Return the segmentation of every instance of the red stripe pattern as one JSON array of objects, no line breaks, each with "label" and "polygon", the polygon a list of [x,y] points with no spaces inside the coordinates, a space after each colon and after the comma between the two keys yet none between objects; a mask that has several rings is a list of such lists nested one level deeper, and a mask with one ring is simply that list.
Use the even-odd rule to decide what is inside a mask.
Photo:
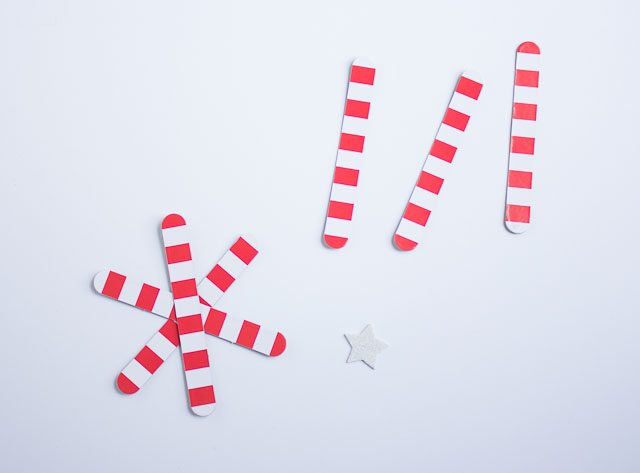
[{"label": "red stripe pattern", "polygon": [[183,357],[183,364],[189,396],[191,409],[196,415],[203,416],[209,415],[215,409],[215,398],[202,318],[193,262],[191,255],[186,223],[182,216],[175,214],[171,214],[162,221],[162,232],[167,260],[168,270],[173,294],[174,306],[180,345]]},{"label": "red stripe pattern", "polygon": [[461,75],[448,107],[429,153],[394,236],[394,243],[400,250],[407,251],[414,249],[422,239],[424,231],[442,190],[445,179],[448,175],[454,159],[458,150],[461,145],[471,117],[475,108],[483,86],[481,79],[475,74],[466,72]]},{"label": "red stripe pattern", "polygon": [[[139,282],[113,271],[104,271],[97,274],[94,279],[94,288],[99,293],[170,319],[152,338],[136,357],[128,364],[118,377],[117,384],[122,393],[131,394],[137,392],[177,347],[179,343],[176,321],[173,311],[173,297],[171,292],[165,291],[151,285]],[[283,334],[251,322],[211,308],[225,292],[221,290],[211,292],[208,299],[202,298],[203,291],[221,270],[237,279],[258,253],[255,245],[250,243],[248,238],[240,237],[225,254],[202,282],[198,286],[201,302],[202,313],[206,315],[204,327],[206,333],[240,345],[269,356],[277,356],[283,353],[286,347],[286,340]],[[243,329],[246,325],[260,328],[252,346],[248,344]],[[153,353],[156,357],[150,357],[148,353]],[[146,361],[156,359],[155,363]]]},{"label": "red stripe pattern", "polygon": [[175,319],[175,315],[173,318],[164,323],[160,330],[155,334],[152,337],[138,354],[122,371],[117,378],[117,385],[121,392],[128,394],[132,394],[138,391],[151,377],[163,363],[179,345],[179,339],[178,328]]},{"label": "red stripe pattern", "polygon": [[514,83],[514,91],[508,176],[507,187],[505,222],[507,229],[513,233],[523,233],[528,229],[531,219],[532,186],[533,168],[535,149],[535,131],[537,116],[539,75],[540,71],[540,49],[535,43],[525,42],[518,47],[516,55],[516,69]]},{"label": "red stripe pattern", "polygon": [[363,158],[365,139],[369,116],[376,70],[371,62],[365,58],[357,58],[352,64],[340,138],[332,187],[324,231],[324,243],[331,248],[342,248],[347,242],[349,237],[354,208],[356,203],[358,180]]},{"label": "red stripe pattern", "polygon": [[226,313],[213,308],[208,308],[208,311],[205,324],[205,331],[210,334],[252,350],[256,351],[268,356],[278,356],[283,353],[286,347],[286,339],[282,333],[271,330],[260,325],[237,317],[233,317]]}]

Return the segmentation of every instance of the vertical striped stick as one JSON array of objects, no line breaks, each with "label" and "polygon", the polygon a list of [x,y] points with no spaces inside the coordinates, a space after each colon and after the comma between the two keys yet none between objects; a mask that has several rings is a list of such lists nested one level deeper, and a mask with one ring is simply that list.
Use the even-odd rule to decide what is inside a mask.
[{"label": "vertical striped stick", "polygon": [[510,149],[505,218],[505,225],[509,231],[516,234],[525,232],[529,226],[531,217],[532,193],[532,183],[535,143],[539,79],[540,63],[540,49],[534,42],[525,42],[518,47],[516,57],[516,67],[514,87]]},{"label": "vertical striped stick", "polygon": [[462,143],[465,131],[478,99],[483,86],[481,79],[476,73],[464,72],[459,80],[419,178],[415,186],[398,227],[394,236],[394,243],[401,250],[408,251],[414,249],[422,238],[429,218],[436,204],[444,182],[451,170],[453,158]]},{"label": "vertical striped stick", "polygon": [[174,306],[188,392],[191,409],[196,415],[203,416],[209,415],[215,409],[215,398],[207,348],[194,269],[186,227],[186,222],[180,215],[172,214],[164,218],[162,225],[162,232],[169,274],[174,300]]},{"label": "vertical striped stick", "polygon": [[358,180],[362,164],[363,154],[374,81],[376,71],[371,61],[365,58],[357,58],[352,64],[343,119],[342,128],[333,181],[324,232],[324,243],[331,248],[342,248],[347,242],[350,235],[351,222],[356,201]]},{"label": "vertical striped stick", "polygon": [[[177,327],[173,304],[173,295],[152,286],[131,280],[125,276],[110,272],[101,272],[94,278],[94,287],[100,293],[165,317],[173,319],[163,325],[160,329],[122,371],[117,378],[117,386],[124,394],[132,394],[138,391],[152,376],[179,344]],[[209,305],[213,307],[259,252],[248,238],[240,237],[218,262],[198,286],[198,290],[201,300],[206,306],[201,305],[205,322],[205,331],[221,338],[227,333],[220,321],[221,317],[217,313],[211,314]],[[272,349],[274,353],[283,352],[287,341],[278,332],[275,336]],[[270,330],[255,343],[262,347],[265,339],[269,339]],[[232,318],[231,326],[237,325]]]}]

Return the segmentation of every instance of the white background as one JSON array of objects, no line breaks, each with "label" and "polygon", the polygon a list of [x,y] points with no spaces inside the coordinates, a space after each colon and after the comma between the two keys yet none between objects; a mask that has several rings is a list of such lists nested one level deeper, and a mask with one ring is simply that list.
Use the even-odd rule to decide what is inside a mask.
[{"label": "white background", "polygon": [[[638,110],[640,106],[638,4],[633,1],[543,1],[319,2],[5,1],[0,2],[0,196],[2,211],[0,285],[3,304],[0,399],[0,470],[7,472],[196,472],[434,472],[443,473],[640,472],[638,248]],[[288,351],[274,360],[208,337],[218,406],[210,418],[196,418],[188,410],[180,357],[172,356],[138,395],[124,396],[115,390],[114,378],[162,323],[162,319],[97,295],[90,285],[95,272],[109,267],[168,289],[159,229],[161,218],[176,211],[189,221],[198,276],[203,276],[241,232],[256,235],[262,253],[219,306],[284,332]],[[486,86],[424,242],[414,252],[400,253],[390,241],[459,75],[466,68],[482,73]],[[353,236],[346,248],[333,252],[320,243],[336,154],[350,62],[359,55],[371,56],[379,70]],[[515,49],[526,39],[540,44],[543,62],[536,162],[534,224],[526,235],[515,236],[504,230],[503,217]],[[391,347],[379,356],[375,372],[361,363],[345,364],[350,349],[342,334],[359,332],[368,322]]]}]

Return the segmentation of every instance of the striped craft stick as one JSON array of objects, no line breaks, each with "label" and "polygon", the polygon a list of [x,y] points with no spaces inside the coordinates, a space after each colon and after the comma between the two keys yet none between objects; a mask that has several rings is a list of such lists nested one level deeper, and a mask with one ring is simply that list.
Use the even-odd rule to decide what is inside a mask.
[{"label": "striped craft stick", "polygon": [[172,214],[164,218],[162,225],[162,233],[174,303],[174,311],[177,321],[179,340],[182,353],[183,364],[191,409],[196,415],[203,416],[209,415],[215,409],[215,396],[212,381],[209,358],[206,343],[198,293],[186,224],[185,220],[180,215]]},{"label": "striped craft stick", "polygon": [[[204,331],[209,334],[269,356],[280,356],[286,347],[286,339],[280,332],[276,332],[252,322],[213,308],[211,304],[201,296],[201,311],[204,322]],[[101,294],[175,321],[175,316],[173,312],[173,296],[169,291],[165,291],[151,285],[137,281],[131,278],[113,271],[102,271],[94,277],[94,287]],[[224,268],[226,263],[223,258],[202,282],[198,286],[198,292],[211,275],[221,274],[225,273],[232,277]],[[232,273],[237,276],[243,269],[238,267],[238,272]],[[214,279],[219,286],[221,281]]]},{"label": "striped craft stick", "polygon": [[343,248],[349,239],[354,207],[356,203],[358,181],[362,163],[366,132],[367,128],[376,69],[368,58],[357,58],[352,64],[343,119],[341,136],[339,145],[324,232],[324,243],[331,248]]},{"label": "striped craft stick", "polygon": [[418,180],[414,188],[401,220],[394,236],[394,244],[401,250],[408,251],[414,249],[422,238],[429,218],[434,208],[444,182],[449,174],[454,156],[462,143],[465,131],[475,108],[483,86],[481,79],[478,75],[467,71],[462,74],[458,82],[445,115],[439,128]]},{"label": "striped craft stick", "polygon": [[[120,275],[101,272],[94,279],[94,287],[100,293],[165,317],[170,318],[117,377],[117,385],[124,394],[136,393],[157,370],[179,344],[177,327],[173,310],[173,299],[171,294],[149,285],[138,283]],[[217,290],[206,290],[201,293],[207,293],[208,300],[200,300],[213,306],[257,255],[258,251],[247,239],[240,237],[198,286],[198,290],[209,282],[216,286]],[[205,328],[207,332],[225,339],[232,339],[234,331],[226,328],[226,317],[221,324],[222,312],[207,310]],[[251,322],[239,324],[238,318],[230,319],[232,329],[241,326],[240,332],[236,338],[236,342],[244,341],[248,347],[251,334],[256,330]],[[286,346],[286,339],[277,332],[270,354],[276,356],[282,353]],[[257,350],[261,343],[267,346],[271,331],[267,330],[263,337],[261,329],[252,348]]]},{"label": "striped craft stick", "polygon": [[518,47],[516,55],[516,66],[514,87],[509,164],[506,202],[505,221],[506,228],[513,233],[524,233],[530,225],[532,197],[532,181],[535,145],[540,63],[540,49],[534,42],[525,42]]}]

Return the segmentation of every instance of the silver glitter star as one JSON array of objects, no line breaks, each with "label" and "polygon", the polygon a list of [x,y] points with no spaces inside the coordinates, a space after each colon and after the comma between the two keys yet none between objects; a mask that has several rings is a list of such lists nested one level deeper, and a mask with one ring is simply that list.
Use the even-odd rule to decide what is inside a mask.
[{"label": "silver glitter star", "polygon": [[378,354],[388,347],[388,344],[378,339],[376,339],[373,330],[372,325],[367,325],[360,334],[345,334],[346,339],[352,347],[347,362],[362,361],[370,367],[370,368],[375,369],[376,358]]}]

